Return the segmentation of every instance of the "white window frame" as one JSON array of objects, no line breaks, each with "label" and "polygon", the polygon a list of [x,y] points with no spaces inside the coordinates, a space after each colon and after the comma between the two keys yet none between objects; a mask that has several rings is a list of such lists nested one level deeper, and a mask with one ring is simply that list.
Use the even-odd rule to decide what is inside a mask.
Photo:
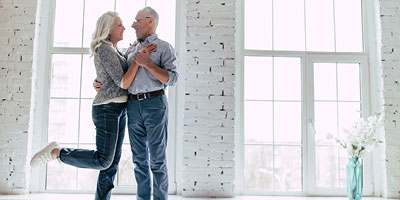
[{"label": "white window frame", "polygon": [[[36,151],[47,144],[49,112],[51,75],[52,58],[52,54],[83,54],[83,56],[90,54],[90,48],[53,47],[56,1],[52,0],[38,0],[37,11],[37,16],[36,20],[40,25],[36,32],[35,47],[37,58],[35,61],[37,65],[36,90],[34,90],[35,100],[35,107],[33,128],[32,147],[33,151]],[[173,194],[177,192],[176,163],[176,149],[177,111],[176,105],[178,97],[177,93],[179,84],[178,82],[177,86],[168,88],[169,118],[169,124],[168,128],[169,136],[167,148],[167,167],[169,171],[169,193]],[[62,192],[75,193],[93,193],[93,191],[81,190],[46,190],[46,166],[41,166],[32,170],[30,191],[35,192],[58,193]],[[180,53],[181,42],[180,35],[185,32],[181,32],[178,25],[183,22],[180,16],[182,7],[178,1],[176,1],[175,20],[176,25],[175,42],[176,51]],[[135,194],[137,190],[136,186],[116,186],[112,192],[116,194]],[[182,70],[178,68],[179,72]]]},{"label": "white window frame", "polygon": [[[379,93],[372,87],[379,85],[375,80],[378,73],[377,69],[371,68],[370,63],[377,63],[376,48],[376,42],[375,23],[377,4],[372,0],[362,1],[363,47],[365,51],[361,53],[311,52],[285,51],[253,50],[245,50],[244,45],[244,30],[245,14],[244,10],[245,0],[237,0],[236,24],[237,30],[236,35],[237,39],[236,52],[237,63],[236,68],[238,76],[236,76],[236,89],[235,93],[236,99],[236,110],[235,137],[236,149],[238,160],[235,165],[236,171],[235,193],[238,195],[255,195],[310,196],[346,196],[346,189],[331,190],[331,189],[322,190],[315,187],[315,153],[313,129],[310,129],[309,122],[314,123],[313,103],[312,99],[313,89],[312,84],[313,80],[307,77],[313,77],[313,72],[312,68],[314,62],[354,63],[356,62],[360,63],[360,78],[362,94],[361,98],[362,112],[363,116],[367,116],[379,109],[377,100],[371,97]],[[250,192],[244,190],[244,94],[244,56],[290,57],[301,57],[302,81],[302,164],[303,192]],[[364,169],[364,185],[363,194],[366,196],[379,196],[381,193],[379,180],[376,176],[379,172],[378,158],[373,157],[370,153],[363,161]]]},{"label": "white window frame", "polygon": [[[303,183],[307,183],[307,193],[313,195],[324,195],[335,196],[339,194],[342,195],[346,195],[346,189],[317,189],[315,179],[316,170],[315,167],[315,147],[315,134],[314,125],[315,120],[314,116],[313,87],[313,79],[311,78],[306,79],[307,89],[307,97],[310,98],[307,102],[306,124],[307,129],[307,133],[306,137],[308,146],[307,151],[308,160],[307,161],[307,173],[309,178]],[[370,93],[368,88],[370,88],[369,81],[369,75],[367,55],[354,53],[351,55],[320,55],[312,54],[306,57],[306,77],[313,77],[313,63],[360,63],[360,68],[361,110],[363,116],[368,116],[370,113]],[[364,171],[364,176],[363,195],[371,195],[373,186],[372,180],[371,161],[370,156],[363,159]]]}]

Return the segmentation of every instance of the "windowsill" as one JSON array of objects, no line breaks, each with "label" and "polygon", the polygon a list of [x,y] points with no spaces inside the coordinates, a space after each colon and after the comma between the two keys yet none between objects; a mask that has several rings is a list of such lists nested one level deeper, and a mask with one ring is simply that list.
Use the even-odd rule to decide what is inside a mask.
[{"label": "windowsill", "polygon": [[[92,200],[94,196],[93,194],[66,194],[44,193],[34,193],[36,194],[18,195],[0,195],[0,200],[17,200],[15,199],[22,200],[55,200],[53,199],[62,200],[78,199],[81,200]],[[325,199],[334,200],[347,200],[347,197],[294,197],[272,196],[238,196],[233,198],[227,198],[232,200],[327,200]],[[136,195],[121,195],[116,194],[112,195],[112,200],[127,200],[136,199]],[[202,200],[208,198],[187,198],[177,195],[169,195],[169,200]],[[362,199],[369,200],[379,200],[384,199],[379,197],[366,197]],[[218,198],[213,198],[213,200],[218,200]],[[226,198],[219,198],[225,200]]]}]

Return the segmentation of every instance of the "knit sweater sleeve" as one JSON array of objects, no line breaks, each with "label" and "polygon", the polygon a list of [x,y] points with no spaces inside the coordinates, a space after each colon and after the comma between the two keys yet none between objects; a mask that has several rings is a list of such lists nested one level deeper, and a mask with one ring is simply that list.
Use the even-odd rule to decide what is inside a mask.
[{"label": "knit sweater sleeve", "polygon": [[100,63],[103,67],[105,71],[117,86],[120,86],[121,84],[124,73],[123,67],[122,67],[120,62],[116,54],[117,52],[109,45],[104,44],[99,47],[97,52],[101,63]]}]

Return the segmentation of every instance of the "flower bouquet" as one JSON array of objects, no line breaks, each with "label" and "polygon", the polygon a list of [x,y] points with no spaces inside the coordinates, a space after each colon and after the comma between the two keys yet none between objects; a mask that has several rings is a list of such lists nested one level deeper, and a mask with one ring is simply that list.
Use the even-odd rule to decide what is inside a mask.
[{"label": "flower bouquet", "polygon": [[347,153],[350,156],[346,171],[347,173],[347,191],[349,199],[354,200],[358,200],[362,198],[362,166],[358,159],[361,158],[365,155],[365,153],[370,151],[374,148],[376,144],[384,142],[380,140],[379,141],[376,131],[383,123],[383,116],[379,113],[366,118],[368,119],[361,118],[352,124],[352,126],[348,129],[343,129],[345,135],[341,138],[334,137],[330,134],[328,134],[328,138],[332,139],[333,138]]},{"label": "flower bouquet", "polygon": [[366,119],[361,118],[354,123],[352,125],[349,129],[343,128],[344,136],[341,138],[334,137],[330,134],[328,134],[328,138],[332,139],[344,149],[350,157],[355,158],[362,158],[365,154],[365,153],[370,151],[374,148],[376,144],[384,142],[379,140],[376,134],[376,130],[383,124],[383,116],[379,113],[371,116]]}]

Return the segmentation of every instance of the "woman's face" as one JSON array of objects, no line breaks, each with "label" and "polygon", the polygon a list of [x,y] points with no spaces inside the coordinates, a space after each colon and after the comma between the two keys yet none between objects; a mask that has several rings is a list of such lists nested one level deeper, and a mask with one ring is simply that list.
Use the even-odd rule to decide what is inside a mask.
[{"label": "woman's face", "polygon": [[116,17],[118,18],[115,18],[113,26],[110,32],[110,38],[113,43],[116,42],[117,42],[123,39],[123,35],[125,28],[122,23],[122,19],[121,21],[120,17]]}]

